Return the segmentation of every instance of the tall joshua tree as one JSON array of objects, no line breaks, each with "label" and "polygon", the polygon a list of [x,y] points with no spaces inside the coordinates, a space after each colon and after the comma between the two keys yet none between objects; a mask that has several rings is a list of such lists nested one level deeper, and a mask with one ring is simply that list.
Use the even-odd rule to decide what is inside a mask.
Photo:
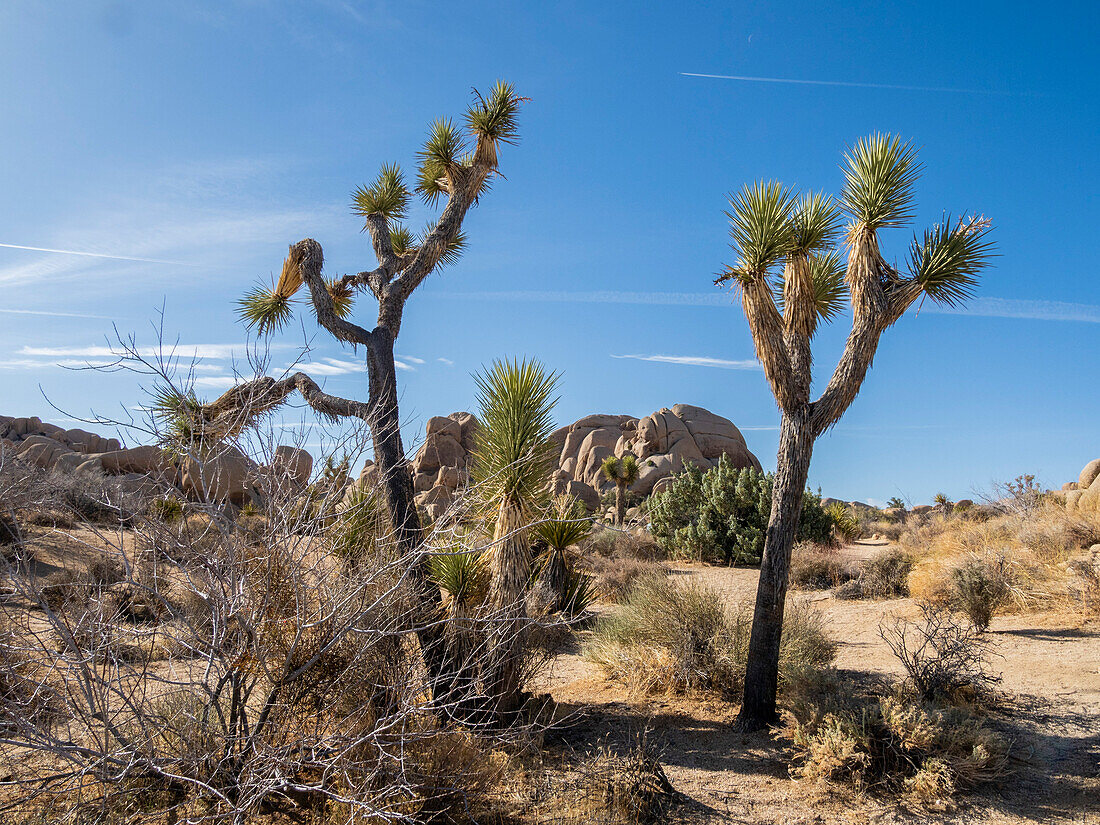
[{"label": "tall joshua tree", "polygon": [[[758,729],[775,721],[779,650],[790,557],[815,440],[840,419],[860,390],[882,335],[921,297],[954,308],[971,297],[992,253],[988,221],[976,217],[954,221],[947,217],[912,240],[904,274],[886,261],[879,248],[879,230],[902,227],[912,219],[914,185],[920,173],[915,147],[887,134],[874,134],[857,142],[844,157],[845,185],[837,201],[823,193],[796,194],[776,182],[756,182],[730,199],[731,239],[738,261],[715,281],[737,283],[758,356],[782,414],[776,476],[749,646],[743,702],[737,726],[744,730]],[[854,318],[846,346],[827,386],[816,400],[811,400],[811,343],[819,322],[835,319],[847,299]],[[838,243],[846,216],[847,261],[843,263]]]},{"label": "tall joshua tree", "polygon": [[616,524],[621,527],[625,523],[626,501],[626,490],[636,482],[639,474],[639,467],[636,459],[632,454],[628,454],[623,457],[608,456],[601,464],[601,471],[605,478],[616,485]]},{"label": "tall joshua tree", "polygon": [[[328,419],[357,418],[369,425],[394,538],[405,553],[416,554],[421,542],[421,525],[413,502],[414,492],[401,439],[394,351],[406,301],[433,270],[456,261],[466,243],[461,228],[467,212],[487,190],[498,172],[498,155],[501,145],[518,142],[518,112],[524,101],[509,83],[498,82],[484,98],[477,93],[465,116],[465,130],[446,117],[435,121],[419,154],[419,171],[411,188],[398,164],[384,164],[374,182],[353,192],[352,212],[362,217],[379,265],[372,269],[327,280],[322,274],[323,256],[320,243],[307,238],[291,246],[276,286],[255,288],[240,301],[240,317],[262,334],[277,330],[292,319],[294,294],[305,284],[318,323],[336,339],[353,347],[363,346],[367,354],[368,396],[365,401],[341,398],[325,393],[306,373],[298,372],[276,381],[268,376],[234,387],[217,400],[200,408],[201,432],[224,435],[239,431],[250,421],[282,403],[296,390],[315,411]],[[444,201],[439,218],[417,234],[404,225],[414,190],[430,207]],[[372,330],[350,321],[356,295],[369,291],[377,302],[377,323]],[[426,603],[439,602],[438,588],[431,584],[426,556],[422,553],[412,575]],[[429,667],[437,671],[442,658],[437,629],[428,628],[421,637]]]}]

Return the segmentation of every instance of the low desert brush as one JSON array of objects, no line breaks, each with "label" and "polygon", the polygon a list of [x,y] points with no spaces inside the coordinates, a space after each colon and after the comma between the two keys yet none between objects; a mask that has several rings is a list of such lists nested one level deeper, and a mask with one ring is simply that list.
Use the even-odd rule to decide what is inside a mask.
[{"label": "low desert brush", "polygon": [[[752,612],[747,602],[729,611],[720,593],[692,582],[682,586],[662,577],[650,577],[639,581],[616,614],[599,620],[585,654],[614,678],[641,692],[689,692],[699,690],[714,691],[732,697],[742,688]],[[797,602],[787,607],[780,656],[780,684],[782,689],[801,690],[811,687],[831,665],[837,646],[825,633],[820,614]]]},{"label": "low desert brush", "polygon": [[577,821],[619,823],[626,825],[654,825],[665,822],[668,810],[675,797],[675,792],[662,767],[659,754],[644,734],[637,737],[628,748],[616,748],[604,742],[584,759],[580,767],[580,777],[576,785],[577,797],[573,805],[584,818]]},{"label": "low desert brush", "polygon": [[793,548],[790,570],[790,583],[792,587],[810,590],[826,590],[836,587],[853,578],[853,572],[849,564],[845,562],[834,548],[813,543],[801,542]]},{"label": "low desert brush", "polygon": [[794,777],[813,782],[848,785],[857,790],[878,790],[905,795],[909,801],[931,807],[946,807],[955,793],[1002,777],[1006,770],[1009,742],[968,711],[903,700],[896,696],[887,696],[872,702],[854,702],[849,706],[793,723],[789,730],[793,744],[794,758],[791,772]]}]

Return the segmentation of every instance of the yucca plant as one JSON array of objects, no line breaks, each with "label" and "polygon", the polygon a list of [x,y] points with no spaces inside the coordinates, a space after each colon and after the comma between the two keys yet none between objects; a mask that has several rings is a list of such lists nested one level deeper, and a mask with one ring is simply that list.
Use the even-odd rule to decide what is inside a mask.
[{"label": "yucca plant", "polygon": [[633,454],[628,454],[619,459],[613,455],[605,458],[601,465],[601,471],[605,478],[616,485],[616,524],[621,527],[625,523],[626,503],[626,490],[636,482],[639,474],[639,467],[637,460]]},{"label": "yucca plant", "polygon": [[[340,398],[324,392],[310,376],[300,371],[279,379],[262,377],[233,388],[212,404],[200,405],[204,431],[221,436],[238,431],[297,392],[323,418],[334,421],[355,417],[369,426],[393,538],[403,553],[418,559],[411,580],[428,616],[438,607],[439,593],[429,580],[426,557],[418,551],[424,539],[401,437],[394,345],[400,331],[406,301],[430,274],[458,260],[466,243],[461,227],[466,215],[497,178],[501,146],[517,142],[519,110],[526,101],[511,84],[500,80],[485,96],[476,92],[459,128],[449,118],[433,122],[422,149],[417,153],[418,169],[412,184],[397,163],[383,163],[375,180],[353,190],[351,208],[370,238],[377,264],[362,271],[325,278],[321,244],[308,238],[291,245],[276,283],[256,286],[237,303],[241,320],[262,335],[278,332],[294,318],[295,298],[304,285],[317,323],[340,342],[367,349],[368,399],[362,400]],[[444,642],[428,621],[418,635],[434,682],[443,677]],[[430,207],[442,206],[437,219],[430,220],[424,230],[416,234],[404,225],[415,193]],[[367,292],[378,302],[369,324],[359,325],[352,320],[357,297]]]},{"label": "yucca plant", "polygon": [[592,531],[593,520],[587,516],[583,503],[576,500],[563,497],[556,500],[548,516],[536,524],[532,530],[535,538],[546,544],[547,550],[542,559],[534,588],[539,594],[546,608],[551,611],[562,611],[566,606],[568,582],[577,578],[567,556],[567,548],[578,543]]},{"label": "yucca plant", "polygon": [[528,526],[545,510],[549,477],[554,464],[552,409],[557,400],[554,396],[557,378],[536,361],[499,360],[475,377],[480,423],[473,455],[472,476],[488,520],[495,525],[489,555],[490,582],[487,602],[499,618],[491,648],[490,676],[487,687],[503,714],[516,711],[522,697],[520,658],[522,653],[526,588],[531,574],[531,553]]},{"label": "yucca plant", "polygon": [[[983,218],[949,219],[915,237],[910,245],[907,272],[899,271],[881,254],[879,232],[906,225],[914,213],[914,188],[920,172],[916,148],[891,135],[874,134],[857,142],[846,154],[843,169],[846,182],[838,199],[819,193],[799,194],[777,182],[752,183],[730,198],[730,237],[737,259],[715,282],[736,284],[759,359],[782,414],[776,476],[752,628],[743,701],[738,724],[743,729],[755,729],[775,722],[779,651],[790,557],[815,440],[839,420],[859,392],[883,333],[920,298],[955,308],[971,297],[993,251],[988,235],[991,224]],[[835,319],[850,305],[853,327],[833,375],[819,398],[811,400],[812,339],[819,325]],[[847,246],[846,260],[842,258],[841,243]]]},{"label": "yucca plant", "polygon": [[832,523],[834,532],[837,538],[845,542],[852,542],[861,537],[862,529],[858,519],[848,506],[840,502],[834,502],[825,509]]}]

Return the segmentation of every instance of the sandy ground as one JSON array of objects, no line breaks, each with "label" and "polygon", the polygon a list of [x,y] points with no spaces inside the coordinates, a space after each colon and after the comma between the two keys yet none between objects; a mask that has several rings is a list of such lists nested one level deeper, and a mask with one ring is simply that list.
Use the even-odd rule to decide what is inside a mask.
[{"label": "sandy ground", "polygon": [[[558,657],[548,686],[555,700],[577,711],[579,723],[564,735],[573,747],[581,748],[601,737],[626,741],[644,729],[662,751],[666,773],[677,791],[685,796],[681,811],[689,820],[742,823],[801,823],[927,821],[990,823],[1100,823],[1100,623],[1064,613],[996,617],[988,633],[995,646],[994,668],[1002,678],[1003,710],[996,724],[1013,739],[1014,773],[1000,788],[966,796],[956,810],[940,814],[907,812],[886,801],[844,794],[826,795],[789,778],[781,743],[767,734],[743,736],[730,729],[737,708],[723,701],[675,697],[631,697],[621,685],[610,682],[576,650]],[[826,615],[830,631],[840,644],[837,662],[840,678],[860,678],[865,674],[897,675],[901,668],[877,632],[881,619],[917,612],[911,600],[839,601],[827,594],[794,592],[791,598],[812,600]],[[758,571],[677,563],[672,575],[698,581],[727,594],[731,602],[753,598]],[[875,551],[875,545],[862,543],[845,549],[854,558]]]}]

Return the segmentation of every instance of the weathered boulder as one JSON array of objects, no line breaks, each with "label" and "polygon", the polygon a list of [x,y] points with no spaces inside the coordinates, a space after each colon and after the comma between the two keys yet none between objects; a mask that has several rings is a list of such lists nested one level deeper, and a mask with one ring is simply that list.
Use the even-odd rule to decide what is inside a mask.
[{"label": "weathered boulder", "polygon": [[430,440],[433,436],[444,435],[448,435],[457,442],[461,444],[462,436],[462,428],[460,423],[453,418],[437,416],[429,419],[426,426],[426,437]]},{"label": "weathered boulder", "polygon": [[467,453],[460,441],[448,433],[439,433],[426,439],[413,461],[413,468],[414,474],[435,474],[442,466],[462,467],[466,465]]},{"label": "weathered boulder", "polygon": [[16,451],[16,455],[25,462],[43,469],[48,469],[52,467],[58,457],[66,453],[74,452],[67,445],[48,436],[35,434],[28,437],[21,441]]},{"label": "weathered boulder", "polygon": [[66,444],[75,451],[85,453],[101,453],[119,450],[121,446],[117,438],[106,438],[82,429],[74,428],[62,432],[57,435],[57,439]]},{"label": "weathered boulder", "polygon": [[1078,489],[1085,490],[1089,488],[1100,475],[1100,457],[1085,465],[1079,476],[1077,484]]},{"label": "weathered boulder", "polygon": [[173,473],[174,467],[171,458],[160,448],[150,445],[144,445],[125,449],[119,449],[99,455],[99,460],[104,472],[111,475],[142,474],[156,475]]},{"label": "weathered boulder", "polygon": [[930,513],[935,509],[932,505],[918,505],[911,508],[910,513],[914,515],[922,515]]},{"label": "weathered boulder", "polygon": [[1077,482],[1071,481],[1063,484],[1061,488],[1062,491],[1068,491],[1077,490],[1078,486]]},{"label": "weathered boulder", "polygon": [[309,482],[313,466],[313,457],[307,450],[287,445],[281,445],[276,447],[273,453],[270,467],[279,479],[289,479],[299,487],[304,488]]},{"label": "weathered boulder", "polygon": [[211,456],[201,459],[186,455],[181,464],[181,489],[190,499],[211,502],[227,501],[240,506],[253,497],[252,480],[259,469],[259,465],[234,446],[224,446]]}]

